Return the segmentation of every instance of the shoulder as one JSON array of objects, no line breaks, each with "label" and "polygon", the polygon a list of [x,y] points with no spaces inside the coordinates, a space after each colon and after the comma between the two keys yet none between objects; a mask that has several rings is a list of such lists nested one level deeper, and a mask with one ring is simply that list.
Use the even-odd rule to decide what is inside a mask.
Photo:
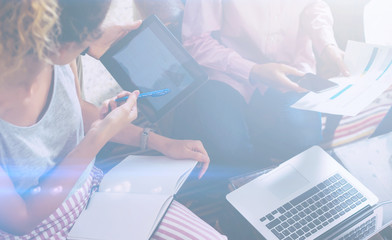
[{"label": "shoulder", "polygon": [[75,90],[79,98],[79,90],[77,86],[78,86],[77,77],[73,71],[69,63],[66,65],[56,65],[54,66],[55,82],[64,89],[69,89],[66,91],[72,91],[73,93]]},{"label": "shoulder", "polygon": [[71,68],[69,64],[65,65],[54,65],[55,70],[55,74],[56,73],[61,77],[67,78],[70,77],[72,77],[73,79],[74,75]]}]

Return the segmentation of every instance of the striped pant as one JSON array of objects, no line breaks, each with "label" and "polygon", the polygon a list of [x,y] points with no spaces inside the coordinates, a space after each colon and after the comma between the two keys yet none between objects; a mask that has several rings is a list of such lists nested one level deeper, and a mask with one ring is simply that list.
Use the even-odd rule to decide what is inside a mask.
[{"label": "striped pant", "polygon": [[198,217],[186,207],[175,201],[173,201],[157,230],[151,238],[151,240],[183,239],[196,240],[203,239],[207,240],[218,239],[227,239],[226,237],[220,234],[213,228],[205,222]]}]

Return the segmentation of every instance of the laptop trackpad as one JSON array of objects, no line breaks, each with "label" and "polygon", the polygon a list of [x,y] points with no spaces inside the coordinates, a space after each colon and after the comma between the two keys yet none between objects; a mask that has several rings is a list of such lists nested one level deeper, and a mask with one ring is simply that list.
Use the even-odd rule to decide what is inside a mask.
[{"label": "laptop trackpad", "polygon": [[289,165],[287,165],[282,168],[275,171],[267,178],[265,180],[266,185],[269,189],[277,198],[282,199],[286,198],[286,197],[305,186],[310,182],[293,167]]}]

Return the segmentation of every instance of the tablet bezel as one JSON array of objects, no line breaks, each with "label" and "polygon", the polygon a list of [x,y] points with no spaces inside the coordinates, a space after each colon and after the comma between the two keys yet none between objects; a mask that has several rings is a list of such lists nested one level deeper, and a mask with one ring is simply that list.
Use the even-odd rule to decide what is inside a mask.
[{"label": "tablet bezel", "polygon": [[138,89],[138,87],[121,67],[113,57],[116,54],[126,46],[141,32],[146,29],[149,28],[162,43],[181,64],[193,78],[193,82],[167,103],[165,106],[158,110],[146,99],[138,99],[138,107],[152,124],[156,122],[169,112],[175,108],[203,84],[207,81],[208,77],[203,69],[183,47],[181,43],[174,36],[155,15],[152,15],[145,20],[143,22],[139,28],[129,33],[110,48],[100,59],[100,60],[116,81],[125,91],[133,91]]}]

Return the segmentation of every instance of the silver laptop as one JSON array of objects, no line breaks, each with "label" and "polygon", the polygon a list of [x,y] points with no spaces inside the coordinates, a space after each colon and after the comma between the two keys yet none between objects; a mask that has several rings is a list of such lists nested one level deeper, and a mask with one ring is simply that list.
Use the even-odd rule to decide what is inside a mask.
[{"label": "silver laptop", "polygon": [[368,239],[375,235],[382,227],[383,210],[382,206],[374,209],[370,209],[367,211],[362,211],[352,216],[350,220],[345,220],[345,224],[343,223],[338,224],[338,225],[322,235],[318,238],[325,240],[359,240]]},{"label": "silver laptop", "polygon": [[315,146],[289,160],[270,172],[261,176],[228,194],[225,198],[267,239],[326,239],[332,236],[344,239],[345,235],[353,231],[351,221],[358,218],[362,221],[354,220],[358,223],[367,219],[370,215],[366,213],[375,214],[370,210],[378,201],[377,197],[328,154],[318,146]]}]

